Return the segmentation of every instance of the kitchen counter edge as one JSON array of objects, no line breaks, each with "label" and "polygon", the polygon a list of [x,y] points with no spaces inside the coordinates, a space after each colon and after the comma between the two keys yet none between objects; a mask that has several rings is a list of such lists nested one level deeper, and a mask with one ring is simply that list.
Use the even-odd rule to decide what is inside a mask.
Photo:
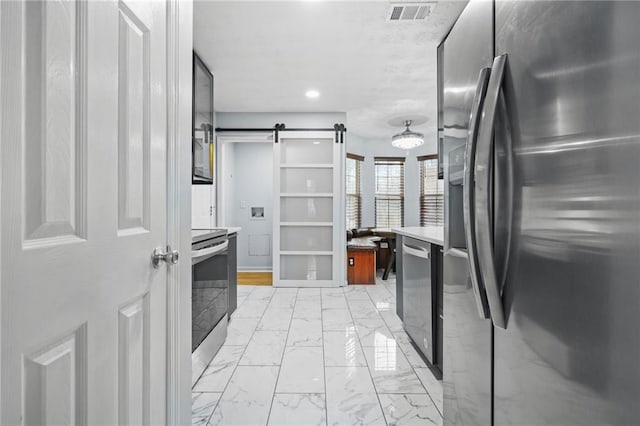
[{"label": "kitchen counter edge", "polygon": [[215,231],[223,229],[227,230],[227,236],[231,236],[240,232],[242,228],[240,227],[222,227],[218,228],[212,228],[211,230],[203,229],[196,229],[192,230],[192,243],[196,243],[207,239],[211,237]]},{"label": "kitchen counter edge", "polygon": [[442,246],[444,245],[444,227],[432,226],[428,226],[426,227],[411,227],[393,228],[392,231],[398,234]]},{"label": "kitchen counter edge", "polygon": [[240,232],[242,228],[240,227],[222,227],[223,229],[226,228],[227,230],[227,234],[229,235],[236,234]]}]

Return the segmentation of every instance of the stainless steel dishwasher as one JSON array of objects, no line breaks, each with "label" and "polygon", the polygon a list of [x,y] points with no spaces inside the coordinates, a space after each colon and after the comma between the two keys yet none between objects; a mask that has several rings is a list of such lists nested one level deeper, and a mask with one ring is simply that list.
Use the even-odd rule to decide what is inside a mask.
[{"label": "stainless steel dishwasher", "polygon": [[430,363],[434,362],[433,321],[433,305],[431,275],[430,243],[404,236],[402,240],[403,308],[403,322],[405,330]]}]

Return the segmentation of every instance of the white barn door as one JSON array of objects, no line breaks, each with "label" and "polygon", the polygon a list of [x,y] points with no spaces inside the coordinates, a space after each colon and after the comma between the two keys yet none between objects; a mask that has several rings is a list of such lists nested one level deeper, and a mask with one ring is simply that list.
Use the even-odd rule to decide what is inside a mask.
[{"label": "white barn door", "polygon": [[344,178],[343,174],[344,158],[344,145],[333,131],[283,131],[279,133],[278,143],[274,143],[274,184],[276,200],[274,204],[273,257],[273,285],[283,287],[336,287],[345,284],[345,257]]},{"label": "white barn door", "polygon": [[1,352],[1,425],[115,425],[164,424],[166,415],[166,263],[155,269],[150,261],[153,249],[166,245],[166,118],[166,6],[163,2],[113,1],[2,2],[0,6],[1,82],[1,274],[0,278]]}]

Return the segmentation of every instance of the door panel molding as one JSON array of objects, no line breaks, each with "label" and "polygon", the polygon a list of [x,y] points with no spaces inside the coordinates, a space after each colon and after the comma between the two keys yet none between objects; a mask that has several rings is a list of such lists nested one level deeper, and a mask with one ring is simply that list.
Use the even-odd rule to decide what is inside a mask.
[{"label": "door panel molding", "polygon": [[23,363],[22,403],[24,424],[28,425],[43,424],[64,424],[87,425],[87,401],[85,397],[87,388],[86,378],[87,358],[86,333],[86,323],[77,329],[31,355],[24,358]]},{"label": "door panel molding", "polygon": [[118,87],[118,118],[119,122],[118,149],[118,224],[119,234],[125,229],[149,230],[150,190],[150,128],[150,68],[149,29],[141,19],[122,2],[119,2],[119,27],[118,52],[119,58]]},{"label": "door panel molding", "polygon": [[86,154],[86,25],[87,17],[85,1],[52,1],[48,2],[27,2],[22,9],[24,28],[24,57],[26,73],[24,77],[24,112],[29,111],[29,116],[22,114],[22,152],[24,211],[23,223],[25,247],[54,243],[85,237],[86,227]]},{"label": "door panel molding", "polygon": [[119,425],[145,425],[149,423],[149,367],[150,361],[149,352],[150,348],[149,333],[149,294],[146,293],[139,298],[120,309],[118,313],[119,330],[118,335],[119,358],[118,365],[118,413]]}]

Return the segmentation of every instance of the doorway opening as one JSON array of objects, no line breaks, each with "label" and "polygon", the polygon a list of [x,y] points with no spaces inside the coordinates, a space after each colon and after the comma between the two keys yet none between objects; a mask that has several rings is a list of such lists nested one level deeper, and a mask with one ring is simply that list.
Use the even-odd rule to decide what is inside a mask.
[{"label": "doorway opening", "polygon": [[238,235],[238,285],[271,285],[273,262],[272,249],[274,200],[272,195],[274,191],[273,166],[273,137],[271,133],[258,135],[254,133],[250,135],[218,136],[219,160],[219,178],[218,222],[228,227],[237,227],[243,229]]}]

